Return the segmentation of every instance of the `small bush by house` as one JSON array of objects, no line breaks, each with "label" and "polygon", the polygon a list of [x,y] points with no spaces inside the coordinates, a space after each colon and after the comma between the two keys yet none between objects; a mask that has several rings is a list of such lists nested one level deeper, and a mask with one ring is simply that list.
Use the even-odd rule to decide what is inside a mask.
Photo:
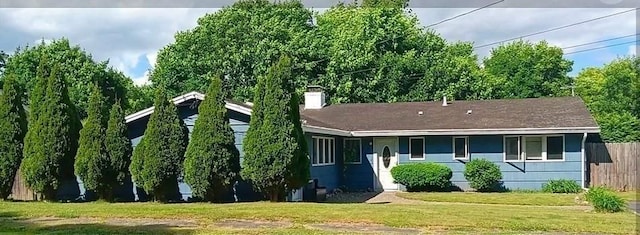
[{"label": "small bush by house", "polygon": [[391,169],[391,173],[396,183],[404,185],[407,189],[407,191],[413,192],[420,191],[440,191],[448,188],[451,184],[450,180],[452,177],[452,173],[451,169],[444,165],[433,163],[419,163],[415,164],[411,164],[399,165]]},{"label": "small bush by house", "polygon": [[623,210],[625,206],[625,201],[621,197],[617,195],[611,190],[607,188],[603,187],[591,187],[585,195],[586,200],[593,206],[596,211],[601,212],[619,212]]},{"label": "small bush by house", "polygon": [[465,178],[469,183],[471,188],[473,188],[479,191],[491,191],[497,189],[502,178],[502,174],[499,168],[499,166],[485,159],[475,159],[468,162],[465,166],[464,174]]},{"label": "small bush by house", "polygon": [[543,192],[552,193],[578,193],[582,191],[582,187],[575,181],[571,180],[561,179],[559,180],[549,180],[545,185],[544,183],[543,188],[542,187]]}]

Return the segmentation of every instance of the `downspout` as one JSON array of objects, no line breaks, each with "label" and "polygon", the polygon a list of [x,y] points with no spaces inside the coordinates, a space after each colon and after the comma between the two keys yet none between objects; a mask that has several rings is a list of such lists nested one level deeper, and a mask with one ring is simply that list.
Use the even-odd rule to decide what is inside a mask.
[{"label": "downspout", "polygon": [[581,165],[581,175],[582,187],[583,189],[587,189],[586,184],[586,163],[587,165],[586,159],[585,144],[587,136],[587,133],[583,133],[583,137],[581,143],[581,160],[582,158]]}]

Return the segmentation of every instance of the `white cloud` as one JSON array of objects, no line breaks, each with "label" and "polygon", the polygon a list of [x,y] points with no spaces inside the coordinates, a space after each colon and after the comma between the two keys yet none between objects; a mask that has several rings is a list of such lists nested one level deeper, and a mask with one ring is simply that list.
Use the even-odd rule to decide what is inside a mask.
[{"label": "white cloud", "polygon": [[630,47],[629,45],[628,51],[628,55],[632,55],[630,56],[636,55],[637,45],[631,45]]},{"label": "white cloud", "polygon": [[151,81],[149,79],[149,71],[145,72],[143,76],[135,78],[132,78],[134,85],[138,86],[149,85],[151,84]]},{"label": "white cloud", "polygon": [[[207,13],[217,9],[187,9],[173,8],[169,9],[147,8],[102,8],[98,9],[76,8],[71,9],[47,8],[17,9],[0,9],[0,49],[11,53],[16,47],[56,38],[66,37],[74,44],[78,44],[93,55],[96,60],[109,60],[111,65],[133,78],[138,83],[147,83],[148,73],[141,75],[148,68],[139,68],[139,64],[147,60],[152,67],[156,64],[158,51],[167,44],[172,43],[176,32],[192,28],[197,24],[197,19]],[[530,8],[490,8],[480,10],[433,27],[435,31],[450,41],[471,41],[478,45],[484,44],[598,17],[626,10],[621,9],[591,8],[587,9],[559,8],[534,9]],[[533,41],[546,40],[552,44],[563,47],[636,33],[636,13],[630,12],[624,14],[526,38]],[[419,18],[422,25],[428,25],[473,9],[458,8],[443,9],[431,8],[418,8],[412,10]],[[480,57],[487,56],[491,47],[476,50]],[[576,50],[601,46],[597,44],[570,50]]]}]

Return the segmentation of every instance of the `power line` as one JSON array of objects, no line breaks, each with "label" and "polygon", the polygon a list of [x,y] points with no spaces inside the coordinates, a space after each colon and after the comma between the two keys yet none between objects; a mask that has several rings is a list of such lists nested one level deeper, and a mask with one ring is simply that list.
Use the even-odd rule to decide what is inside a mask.
[{"label": "power line", "polygon": [[549,29],[537,32],[524,35],[499,41],[481,45],[479,46],[474,47],[474,49],[485,47],[502,43],[514,40],[545,33],[562,29],[567,28],[586,23],[606,18],[622,14],[633,11],[635,11],[640,8],[634,8],[632,9],[623,11],[595,18],[566,25]]},{"label": "power line", "polygon": [[614,44],[600,47],[592,48],[576,51],[571,52],[567,53],[564,53],[564,55],[566,55],[578,53],[595,50],[601,49],[618,46],[628,44],[639,42],[640,42],[640,40],[634,40],[636,41],[631,41],[622,43]]},{"label": "power line", "polygon": [[638,34],[630,34],[632,35],[628,35],[612,38],[596,41],[580,44],[569,46],[561,48],[562,49],[568,49],[582,46],[594,44],[602,42],[605,42],[620,39],[635,36],[640,35]]},{"label": "power line", "polygon": [[481,7],[464,13],[448,18],[427,26],[426,26],[427,28],[438,25],[451,20],[467,15],[479,10],[492,6],[505,1],[506,0],[500,0]]}]

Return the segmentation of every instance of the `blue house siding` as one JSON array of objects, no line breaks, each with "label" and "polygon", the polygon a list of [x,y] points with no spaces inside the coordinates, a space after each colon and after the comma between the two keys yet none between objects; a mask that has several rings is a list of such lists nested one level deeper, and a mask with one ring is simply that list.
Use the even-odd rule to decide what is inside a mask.
[{"label": "blue house siding", "polygon": [[[504,162],[503,157],[503,135],[477,136],[468,136],[468,143],[470,159],[483,158],[495,163],[499,166],[503,174],[503,183],[506,188],[513,189],[540,189],[548,180],[557,179],[569,179],[581,184],[581,140],[582,136],[579,134],[565,134],[565,160],[553,162],[549,161],[543,162],[535,162],[531,161],[521,162]],[[468,160],[453,160],[453,153],[452,136],[425,136],[425,160],[410,160],[409,157],[408,137],[399,137],[400,149],[400,164],[404,164],[416,162],[433,162],[443,164],[451,168],[453,172],[452,183],[463,189],[469,189],[469,186],[463,175],[465,164]]]},{"label": "blue house siding", "polygon": [[345,164],[345,172],[343,178],[343,184],[348,190],[357,191],[373,190],[373,181],[375,172],[373,170],[373,148],[372,143],[373,139],[369,137],[367,138],[359,138],[361,143],[361,164]]},{"label": "blue house siding", "polygon": [[310,173],[311,179],[315,179],[318,180],[318,186],[322,187],[326,187],[328,192],[331,192],[337,188],[341,186],[341,179],[343,176],[343,157],[342,152],[343,142],[342,144],[343,139],[340,137],[311,133],[305,133],[305,138],[307,142],[309,155],[311,158],[315,154],[313,145],[314,147],[313,137],[316,136],[329,137],[334,138],[335,148],[335,164],[330,165],[314,166],[312,160],[310,160]]}]

